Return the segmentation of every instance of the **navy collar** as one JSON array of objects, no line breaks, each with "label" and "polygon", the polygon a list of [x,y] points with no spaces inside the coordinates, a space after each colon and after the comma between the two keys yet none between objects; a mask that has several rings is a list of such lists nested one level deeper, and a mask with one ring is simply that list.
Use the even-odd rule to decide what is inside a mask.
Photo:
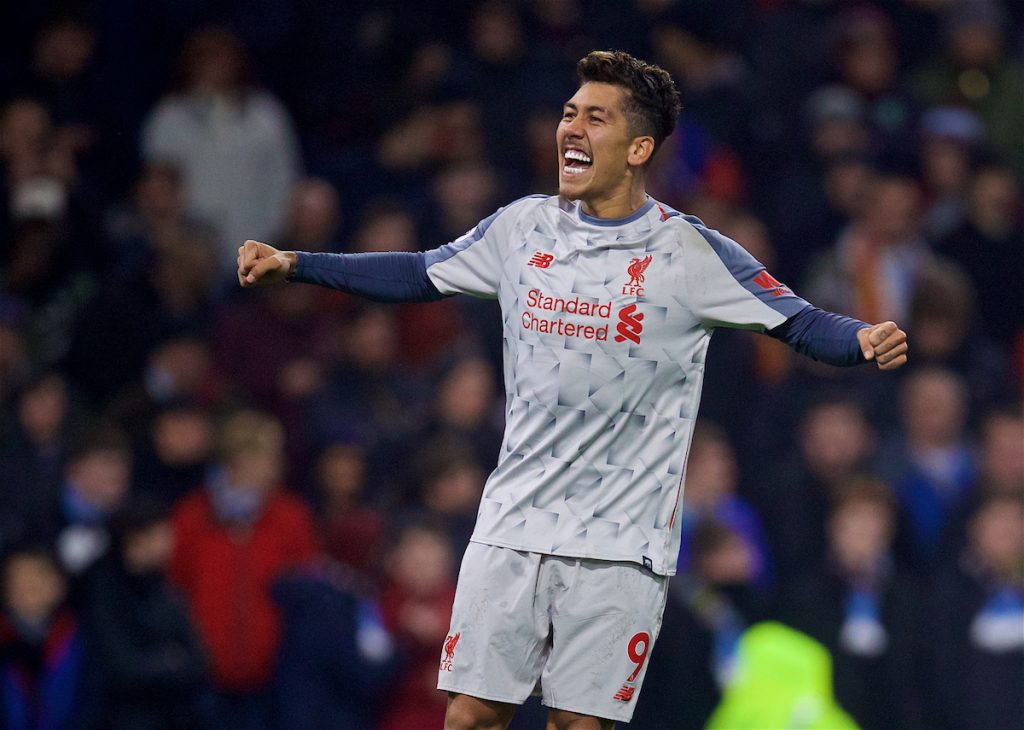
[{"label": "navy collar", "polygon": [[612,227],[627,224],[637,220],[649,212],[651,208],[655,205],[654,199],[648,195],[643,205],[638,209],[627,216],[619,218],[598,218],[585,213],[582,206],[582,202],[577,202],[577,208],[580,219],[584,222],[605,227]]}]

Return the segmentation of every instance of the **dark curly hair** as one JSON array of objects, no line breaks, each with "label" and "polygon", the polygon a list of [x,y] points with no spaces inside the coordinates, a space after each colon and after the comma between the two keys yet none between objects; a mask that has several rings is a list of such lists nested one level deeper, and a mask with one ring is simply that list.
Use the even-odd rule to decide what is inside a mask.
[{"label": "dark curly hair", "polygon": [[622,51],[592,51],[577,63],[577,76],[581,85],[588,82],[599,82],[612,84],[626,89],[630,94],[624,104],[624,111],[629,121],[631,134],[653,136],[656,151],[674,129],[681,110],[680,94],[670,74],[659,66],[647,63]]}]

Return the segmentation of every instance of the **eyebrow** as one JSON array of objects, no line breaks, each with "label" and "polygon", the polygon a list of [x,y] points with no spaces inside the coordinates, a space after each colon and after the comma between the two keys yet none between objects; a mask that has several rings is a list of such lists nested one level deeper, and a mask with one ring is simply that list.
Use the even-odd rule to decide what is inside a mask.
[{"label": "eyebrow", "polygon": [[[604,107],[598,106],[584,106],[584,111],[598,112],[608,114],[610,113],[608,109]],[[574,111],[578,111],[576,104],[572,102],[566,102],[563,106],[563,108],[568,108]]]}]

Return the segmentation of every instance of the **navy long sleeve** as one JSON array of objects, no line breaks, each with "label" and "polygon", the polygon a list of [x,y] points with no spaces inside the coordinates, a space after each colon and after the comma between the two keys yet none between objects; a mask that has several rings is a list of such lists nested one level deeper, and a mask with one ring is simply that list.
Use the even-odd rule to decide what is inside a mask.
[{"label": "navy long sleeve", "polygon": [[[380,302],[422,302],[439,300],[445,297],[433,284],[426,273],[426,259],[423,253],[392,252],[342,255],[325,253],[299,253],[292,281],[316,284],[358,295]],[[856,331],[869,325],[861,321],[808,306],[767,333],[790,345],[797,351],[819,361],[839,366],[850,366],[865,362],[856,338]]]},{"label": "navy long sleeve", "polygon": [[349,254],[309,253],[299,252],[297,256],[297,266],[290,281],[315,284],[339,290],[380,302],[423,302],[440,300],[445,296],[433,285],[427,274],[424,254],[403,252]]},{"label": "navy long sleeve", "polygon": [[866,362],[856,336],[857,331],[869,325],[859,320],[824,311],[812,306],[807,306],[779,326],[769,331],[769,335],[790,345],[798,352],[808,356],[815,360],[838,366],[851,366]]}]

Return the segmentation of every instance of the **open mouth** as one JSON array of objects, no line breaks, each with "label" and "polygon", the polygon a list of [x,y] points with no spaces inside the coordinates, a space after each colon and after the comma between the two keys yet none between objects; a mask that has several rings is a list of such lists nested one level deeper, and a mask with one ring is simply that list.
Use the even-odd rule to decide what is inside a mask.
[{"label": "open mouth", "polygon": [[573,149],[568,149],[564,151],[564,156],[563,174],[567,176],[579,175],[591,167],[592,163],[592,158],[579,150]]}]

